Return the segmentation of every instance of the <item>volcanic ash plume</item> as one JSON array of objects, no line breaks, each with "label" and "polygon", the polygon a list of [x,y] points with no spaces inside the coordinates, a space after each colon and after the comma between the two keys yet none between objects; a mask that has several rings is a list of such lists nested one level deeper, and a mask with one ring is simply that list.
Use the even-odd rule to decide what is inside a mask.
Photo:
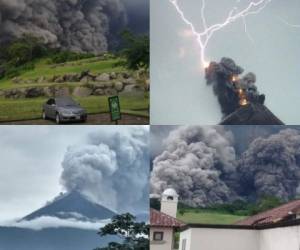
[{"label": "volcanic ash plume", "polygon": [[240,79],[240,75],[245,71],[239,66],[230,58],[222,58],[220,62],[221,63],[211,62],[209,66],[206,70],[206,76],[207,84],[213,86],[214,94],[217,96],[223,115],[226,116],[232,113],[242,106],[246,106],[250,103],[257,103],[264,104],[265,99],[265,95],[260,95],[255,84],[256,80],[256,76],[253,72],[248,73],[241,78]]},{"label": "volcanic ash plume", "polygon": [[107,36],[111,33],[117,32],[111,29],[117,22],[120,29],[126,24],[126,14],[120,0],[27,0],[0,0],[0,44],[8,41],[13,38],[18,38],[26,34],[30,34],[36,37],[42,38],[44,42],[54,47],[60,47],[64,49],[69,49],[75,51],[82,51],[99,53],[107,50],[108,46]]},{"label": "volcanic ash plume", "polygon": [[257,197],[263,195],[269,195],[276,196],[284,200],[294,198],[297,194],[297,188],[300,182],[300,134],[298,130],[286,129],[265,139],[259,138],[253,141],[243,155],[239,165],[239,171],[244,189],[243,191],[243,195]]},{"label": "volcanic ash plume", "polygon": [[63,171],[61,178],[61,182],[68,192],[77,191],[87,196],[94,201],[107,207],[112,208],[119,212],[126,211],[136,211],[142,209],[147,209],[149,194],[148,188],[149,168],[148,137],[149,132],[144,128],[131,127],[131,128],[121,133],[115,132],[104,131],[91,134],[86,145],[70,147],[65,155],[62,165]]},{"label": "volcanic ash plume", "polygon": [[171,132],[165,142],[166,150],[154,160],[154,164],[151,179],[151,191],[155,194],[161,194],[165,188],[171,187],[175,189],[185,203],[194,206],[202,206],[234,200],[236,196],[230,189],[223,180],[235,171],[235,153],[234,149],[231,145],[232,136],[230,132],[227,132],[220,127],[212,127],[190,126],[180,128]]}]

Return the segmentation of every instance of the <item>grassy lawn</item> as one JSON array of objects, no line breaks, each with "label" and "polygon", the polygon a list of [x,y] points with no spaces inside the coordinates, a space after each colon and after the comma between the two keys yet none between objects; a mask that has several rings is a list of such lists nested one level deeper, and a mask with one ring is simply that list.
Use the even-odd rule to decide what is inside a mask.
[{"label": "grassy lawn", "polygon": [[183,214],[185,215],[180,215],[178,212],[177,218],[182,221],[187,223],[191,223],[212,224],[233,224],[236,222],[245,218],[244,216],[240,216],[228,214],[218,213],[216,212],[202,211],[201,210],[196,212],[194,211],[190,211]]},{"label": "grassy lawn", "polygon": [[[125,70],[123,67],[115,67],[115,63],[117,63],[120,59],[112,59],[108,60],[100,61],[89,59],[85,59],[77,61],[67,63],[63,65],[49,65],[45,59],[35,64],[35,69],[22,73],[19,77],[25,80],[28,79],[33,79],[41,77],[41,76],[48,77],[56,75],[60,75],[72,73],[81,73],[82,71],[89,70],[93,73],[114,72],[121,72]],[[0,89],[4,89],[24,87],[35,86],[40,86],[38,85],[47,86],[52,84],[15,84],[11,82],[11,79],[4,79],[0,81]]]},{"label": "grassy lawn", "polygon": [[[33,99],[19,99],[15,100],[7,99],[0,99],[0,121],[6,121],[23,120],[36,119],[41,117],[42,107],[43,103],[48,99],[46,98],[37,98]],[[149,99],[138,96],[120,96],[120,100],[121,104],[122,112],[132,114],[139,115],[148,116],[148,112],[143,110],[147,110],[149,106]],[[91,97],[79,98],[74,98],[87,110],[89,114],[96,113],[104,112],[108,112],[108,102],[107,97],[103,96],[100,97],[96,96],[89,96]]]}]

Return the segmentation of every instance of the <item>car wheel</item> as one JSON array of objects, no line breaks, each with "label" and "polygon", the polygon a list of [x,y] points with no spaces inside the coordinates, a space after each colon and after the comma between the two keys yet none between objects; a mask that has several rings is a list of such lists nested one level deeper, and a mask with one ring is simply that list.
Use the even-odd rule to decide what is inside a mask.
[{"label": "car wheel", "polygon": [[57,124],[61,124],[60,116],[58,112],[56,115],[56,119],[55,119]]},{"label": "car wheel", "polygon": [[42,115],[42,119],[44,120],[48,120],[46,119],[48,118],[45,111],[43,111]]}]

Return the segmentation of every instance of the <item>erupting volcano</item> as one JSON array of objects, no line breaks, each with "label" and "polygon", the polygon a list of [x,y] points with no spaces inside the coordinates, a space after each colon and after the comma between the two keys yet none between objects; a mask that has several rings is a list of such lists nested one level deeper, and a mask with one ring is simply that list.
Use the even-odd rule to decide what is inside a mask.
[{"label": "erupting volcano", "polygon": [[231,58],[222,58],[220,63],[215,62],[211,62],[205,71],[205,74],[207,85],[211,85],[220,105],[223,116],[223,120],[220,124],[227,125],[283,125],[283,122],[279,119],[268,109],[264,106],[265,100],[265,95],[260,93],[259,92],[256,85],[256,76],[254,73],[250,72],[240,77],[240,76],[244,71],[244,69],[236,64]]}]

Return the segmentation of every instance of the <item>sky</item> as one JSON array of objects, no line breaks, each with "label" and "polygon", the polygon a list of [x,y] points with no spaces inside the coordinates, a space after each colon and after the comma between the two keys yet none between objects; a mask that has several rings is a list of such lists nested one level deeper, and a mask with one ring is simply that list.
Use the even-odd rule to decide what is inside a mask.
[{"label": "sky", "polygon": [[[218,61],[223,57],[231,57],[241,66],[245,69],[245,73],[252,72],[256,73],[258,90],[266,95],[266,106],[287,125],[299,124],[300,120],[298,108],[300,104],[299,62],[300,48],[300,27],[290,27],[285,23],[300,24],[300,0],[273,0],[263,11],[256,15],[247,16],[246,20],[248,33],[252,38],[245,34],[242,19],[217,32],[212,38],[206,50],[206,57],[208,61]],[[167,0],[152,0],[151,6],[151,123],[159,125],[170,124],[218,124],[221,119],[221,112],[211,87],[206,86],[200,60],[199,50],[193,37],[184,36],[189,29],[180,18],[172,4]],[[236,0],[221,1],[215,0],[209,0],[205,11],[208,23],[212,24],[223,21],[230,11],[236,4]],[[202,0],[178,0],[179,4],[188,18],[194,23],[199,31],[202,24],[200,13]],[[239,0],[240,5],[245,6],[250,0]]]},{"label": "sky", "polygon": [[[66,155],[70,155],[75,149],[79,153],[85,148],[83,145],[88,144],[89,139],[93,138],[106,137],[102,134],[109,135],[110,133],[118,132],[125,135],[132,126],[60,126],[56,127],[52,126],[1,126],[0,129],[0,156],[1,160],[0,171],[0,222],[21,218],[45,205],[47,201],[53,200],[60,192],[65,191],[60,182],[60,178],[63,170],[62,163]],[[128,159],[135,156],[128,143],[123,147],[127,147]],[[79,159],[79,161],[84,161],[84,155]],[[149,185],[146,182],[140,185]],[[98,167],[105,169],[104,165]],[[76,165],[76,159],[72,162]],[[96,137],[97,132],[100,136]],[[101,164],[101,158],[98,163]]]}]

